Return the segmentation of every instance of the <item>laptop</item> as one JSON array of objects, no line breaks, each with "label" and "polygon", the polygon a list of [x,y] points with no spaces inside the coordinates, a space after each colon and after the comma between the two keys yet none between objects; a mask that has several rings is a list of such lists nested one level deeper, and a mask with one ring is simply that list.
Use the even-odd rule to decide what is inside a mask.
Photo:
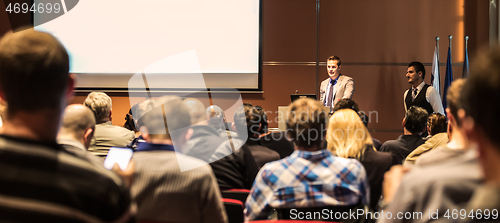
[{"label": "laptop", "polygon": [[293,102],[298,99],[301,98],[310,98],[316,100],[317,100],[316,95],[314,94],[291,94],[290,96],[291,98],[291,102]]}]

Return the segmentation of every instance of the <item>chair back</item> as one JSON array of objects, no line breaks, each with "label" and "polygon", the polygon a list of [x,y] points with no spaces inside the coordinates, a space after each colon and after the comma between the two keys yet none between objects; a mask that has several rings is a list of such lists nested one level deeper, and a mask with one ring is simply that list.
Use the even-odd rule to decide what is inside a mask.
[{"label": "chair back", "polygon": [[244,212],[244,207],[243,202],[234,199],[222,198],[222,201],[224,205],[228,219],[228,223],[242,223],[244,220],[244,215],[243,210]]},{"label": "chair back", "polygon": [[245,189],[230,189],[232,190],[227,190],[221,191],[221,194],[223,198],[226,198],[238,200],[242,202],[245,204],[247,198],[250,192],[249,190]]}]

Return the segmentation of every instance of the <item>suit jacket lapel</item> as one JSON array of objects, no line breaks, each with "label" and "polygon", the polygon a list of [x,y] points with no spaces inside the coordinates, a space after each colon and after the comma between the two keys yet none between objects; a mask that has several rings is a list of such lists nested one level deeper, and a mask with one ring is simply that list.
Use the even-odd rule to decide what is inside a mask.
[{"label": "suit jacket lapel", "polygon": [[338,79],[335,87],[333,93],[333,97],[332,95],[333,100],[336,100],[336,94],[339,88],[340,85],[341,87],[341,83],[343,79],[343,78],[342,74]]}]

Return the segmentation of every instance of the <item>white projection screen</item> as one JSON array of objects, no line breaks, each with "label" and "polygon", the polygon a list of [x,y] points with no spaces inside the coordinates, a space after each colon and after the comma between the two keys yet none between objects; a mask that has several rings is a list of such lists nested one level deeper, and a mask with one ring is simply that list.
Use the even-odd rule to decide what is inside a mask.
[{"label": "white projection screen", "polygon": [[116,89],[126,91],[143,90],[147,78],[146,87],[150,90],[166,90],[185,89],[202,90],[207,88],[218,89],[260,90],[260,74],[261,67],[260,44],[260,0],[85,0],[76,1],[74,6],[66,7],[67,0],[35,0],[34,3],[49,2],[62,4],[63,14],[53,20],[48,13],[34,13],[33,20],[36,30],[52,33],[60,40],[67,49],[70,56],[70,72],[77,75],[77,89]]}]

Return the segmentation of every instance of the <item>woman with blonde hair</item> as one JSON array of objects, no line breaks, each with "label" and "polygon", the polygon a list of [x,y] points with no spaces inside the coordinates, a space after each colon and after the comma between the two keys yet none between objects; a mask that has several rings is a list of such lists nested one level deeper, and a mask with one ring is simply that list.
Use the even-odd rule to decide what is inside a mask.
[{"label": "woman with blonde hair", "polygon": [[329,120],[327,136],[326,137],[328,150],[339,157],[356,159],[362,163],[366,170],[371,190],[370,201],[370,207],[375,211],[381,195],[383,177],[385,172],[389,170],[394,163],[394,159],[391,153],[379,152],[374,149],[372,138],[367,129],[356,112],[350,109],[342,109],[335,112]]}]

